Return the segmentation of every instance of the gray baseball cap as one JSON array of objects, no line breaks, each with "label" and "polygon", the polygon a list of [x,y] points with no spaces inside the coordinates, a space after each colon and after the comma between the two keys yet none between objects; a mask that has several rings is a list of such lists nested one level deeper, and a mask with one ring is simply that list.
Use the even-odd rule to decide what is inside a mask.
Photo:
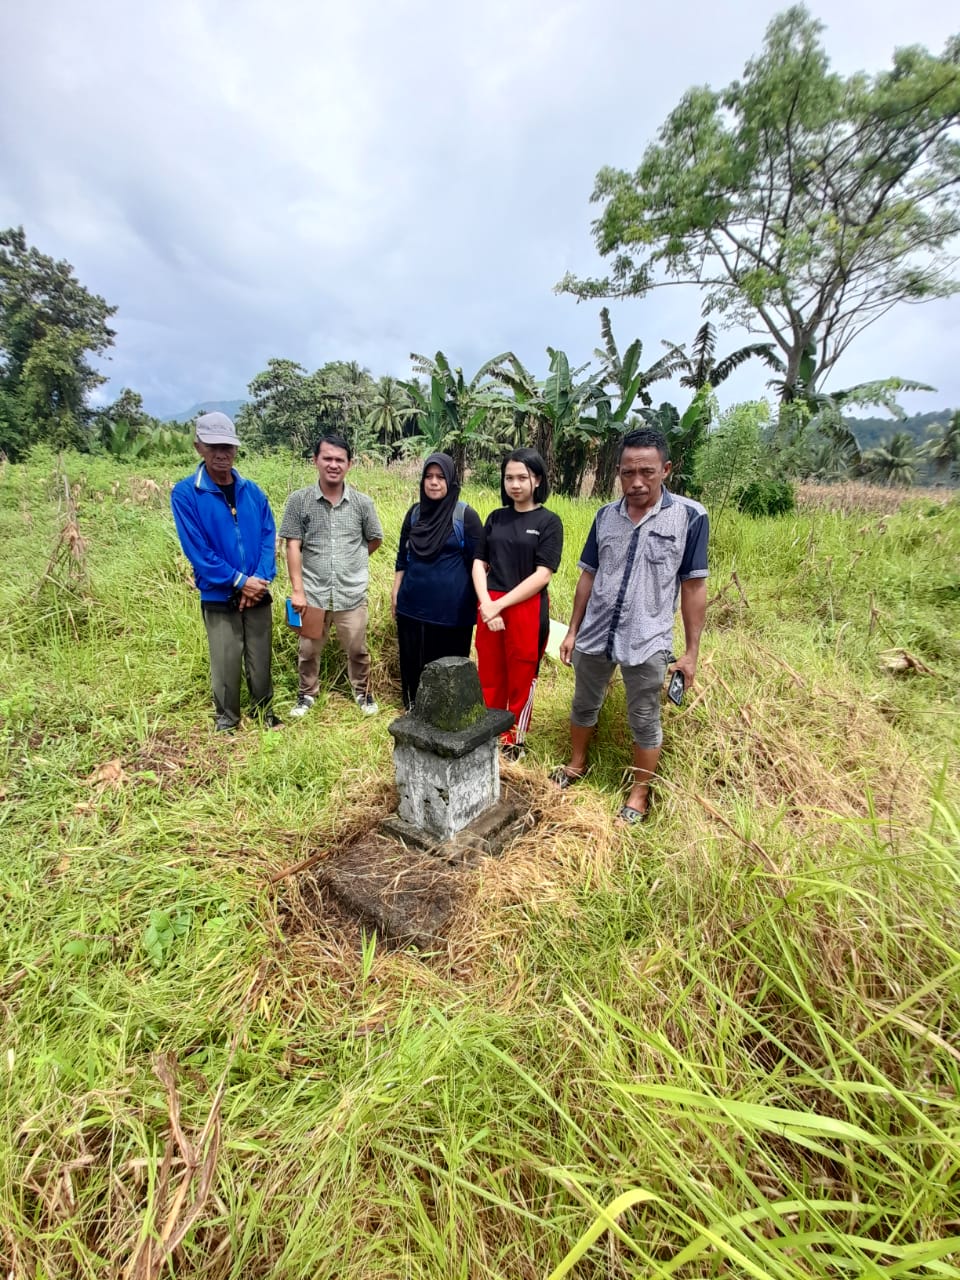
[{"label": "gray baseball cap", "polygon": [[209,445],[222,444],[239,446],[240,442],[234,424],[230,418],[221,412],[214,411],[201,415],[196,422],[196,439],[201,443]]}]

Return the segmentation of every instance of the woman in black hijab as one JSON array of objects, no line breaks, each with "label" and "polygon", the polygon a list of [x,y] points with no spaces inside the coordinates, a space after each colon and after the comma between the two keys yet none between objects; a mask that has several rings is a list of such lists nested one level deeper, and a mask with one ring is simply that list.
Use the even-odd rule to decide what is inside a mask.
[{"label": "woman in black hijab", "polygon": [[483,529],[477,512],[460,500],[453,459],[445,453],[432,453],[424,463],[420,485],[420,500],[406,513],[401,530],[392,595],[392,609],[397,625],[403,704],[412,710],[422,670],[430,662],[445,656],[469,656],[477,603],[471,576],[472,561]]}]

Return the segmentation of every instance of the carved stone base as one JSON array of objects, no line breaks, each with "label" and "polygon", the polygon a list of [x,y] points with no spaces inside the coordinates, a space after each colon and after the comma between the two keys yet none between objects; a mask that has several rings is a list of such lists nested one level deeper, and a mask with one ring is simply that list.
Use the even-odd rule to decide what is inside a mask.
[{"label": "carved stone base", "polygon": [[420,850],[443,862],[453,866],[472,866],[483,856],[499,856],[507,845],[524,830],[523,807],[512,793],[504,787],[500,799],[451,837],[439,842],[428,832],[406,821],[397,814],[388,815],[380,824],[380,831],[413,849]]}]

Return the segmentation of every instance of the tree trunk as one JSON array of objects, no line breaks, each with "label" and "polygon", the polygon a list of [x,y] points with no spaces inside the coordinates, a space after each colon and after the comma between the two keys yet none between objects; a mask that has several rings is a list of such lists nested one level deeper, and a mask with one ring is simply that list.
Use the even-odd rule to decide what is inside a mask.
[{"label": "tree trunk", "polygon": [[462,483],[465,475],[467,460],[465,440],[460,439],[451,444],[450,449],[450,455],[454,462],[455,475],[459,483]]},{"label": "tree trunk", "polygon": [[603,441],[598,451],[596,472],[594,482],[593,497],[606,500],[612,497],[617,468],[619,448],[621,436],[618,434]]},{"label": "tree trunk", "polygon": [[553,425],[549,419],[543,416],[536,416],[535,421],[533,439],[533,447],[541,456],[545,462],[548,479],[551,489],[555,489],[557,482]]}]

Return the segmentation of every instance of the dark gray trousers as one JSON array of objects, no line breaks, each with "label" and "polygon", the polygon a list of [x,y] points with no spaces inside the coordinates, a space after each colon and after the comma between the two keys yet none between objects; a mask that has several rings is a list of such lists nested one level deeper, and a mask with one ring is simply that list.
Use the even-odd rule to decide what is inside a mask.
[{"label": "dark gray trousers", "polygon": [[273,694],[271,667],[272,649],[272,610],[269,604],[258,608],[226,612],[202,610],[208,640],[212,689],[216,712],[216,729],[230,729],[240,722],[240,693],[241,663],[244,667],[253,713],[270,712]]}]

